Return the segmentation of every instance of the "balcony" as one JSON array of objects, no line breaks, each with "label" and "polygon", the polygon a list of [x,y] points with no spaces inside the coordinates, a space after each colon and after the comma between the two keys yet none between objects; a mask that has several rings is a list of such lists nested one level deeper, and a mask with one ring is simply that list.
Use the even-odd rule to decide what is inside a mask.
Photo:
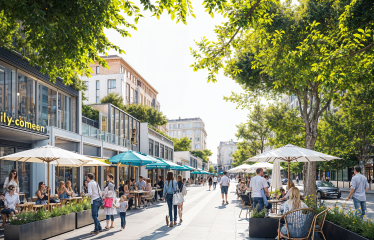
[{"label": "balcony", "polygon": [[131,141],[126,139],[107,132],[101,130],[85,123],[82,123],[82,135],[85,136],[100,140],[106,142],[117,145],[125,147],[129,149],[131,149]]}]

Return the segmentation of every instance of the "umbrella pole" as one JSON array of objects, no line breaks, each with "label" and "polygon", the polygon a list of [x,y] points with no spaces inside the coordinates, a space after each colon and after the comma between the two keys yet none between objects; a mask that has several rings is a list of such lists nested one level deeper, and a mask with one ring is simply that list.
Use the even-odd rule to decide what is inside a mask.
[{"label": "umbrella pole", "polygon": [[130,184],[131,186],[130,182],[131,168],[131,163],[129,163],[128,172],[128,188],[130,192]]},{"label": "umbrella pole", "polygon": [[49,160],[47,164],[48,168],[48,186],[47,190],[48,198],[48,208],[47,208],[49,211],[50,207],[49,209],[50,205],[50,193],[48,189],[49,187],[50,189],[50,163]]},{"label": "umbrella pole", "polygon": [[290,160],[288,160],[288,189],[290,189]]}]

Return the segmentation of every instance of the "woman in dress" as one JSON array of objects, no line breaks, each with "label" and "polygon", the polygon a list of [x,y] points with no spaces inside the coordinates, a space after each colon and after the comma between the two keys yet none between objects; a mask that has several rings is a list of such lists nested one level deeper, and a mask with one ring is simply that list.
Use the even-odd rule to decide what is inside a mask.
[{"label": "woman in dress", "polygon": [[[105,187],[103,194],[103,198],[106,199],[112,199],[112,203],[113,203],[116,201],[116,194],[115,190],[114,179],[113,175],[109,173],[107,176],[107,183],[108,181],[107,187]],[[111,204],[113,205],[109,207],[104,207],[104,212],[106,216],[106,227],[105,227],[108,231],[110,228],[114,228],[114,215],[118,214],[117,213],[117,211],[114,205],[115,204]],[[111,219],[111,225],[109,228],[109,222]]]},{"label": "woman in dress", "polygon": [[[181,193],[182,191],[184,186],[182,177],[183,176],[179,175],[177,177],[177,183],[178,189]],[[183,204],[183,201],[180,205],[176,205],[178,206],[178,214],[180,219],[180,223],[182,223],[183,219],[182,221]]]},{"label": "woman in dress", "polygon": [[3,187],[4,190],[6,190],[5,196],[6,195],[9,193],[9,189],[7,189],[11,186],[12,186],[16,189],[14,189],[15,193],[19,194],[19,189],[18,174],[16,169],[12,169],[8,177],[5,180]]}]

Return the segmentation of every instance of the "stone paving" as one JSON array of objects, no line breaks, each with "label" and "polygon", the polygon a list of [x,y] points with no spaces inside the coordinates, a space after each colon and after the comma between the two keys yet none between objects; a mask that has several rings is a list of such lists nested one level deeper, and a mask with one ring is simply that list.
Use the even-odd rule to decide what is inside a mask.
[{"label": "stone paving", "polygon": [[[235,194],[234,181],[229,190],[229,205],[222,204],[219,186],[215,191],[208,191],[208,186],[198,186],[188,187],[188,193],[185,199],[183,217],[183,222],[171,228],[166,226],[165,217],[168,211],[166,203],[160,202],[148,208],[144,209],[128,210],[126,221],[127,225],[125,231],[120,231],[120,219],[118,214],[115,219],[114,228],[110,230],[105,230],[101,233],[97,235],[92,235],[88,233],[93,229],[93,225],[88,226],[51,238],[52,240],[63,239],[71,240],[80,239],[137,239],[142,240],[165,239],[191,240],[222,239],[245,239],[256,240],[248,237],[248,220],[244,212],[239,219],[240,208],[240,200],[236,200]],[[105,226],[105,221],[101,222],[103,229]]]}]

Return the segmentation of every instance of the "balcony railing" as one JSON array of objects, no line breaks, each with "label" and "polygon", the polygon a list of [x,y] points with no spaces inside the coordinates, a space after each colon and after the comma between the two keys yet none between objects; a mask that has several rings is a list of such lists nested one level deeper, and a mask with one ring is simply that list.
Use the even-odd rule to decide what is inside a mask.
[{"label": "balcony railing", "polygon": [[118,145],[131,149],[131,141],[126,139],[104,131],[84,123],[82,123],[82,135],[110,143],[117,145]]}]

